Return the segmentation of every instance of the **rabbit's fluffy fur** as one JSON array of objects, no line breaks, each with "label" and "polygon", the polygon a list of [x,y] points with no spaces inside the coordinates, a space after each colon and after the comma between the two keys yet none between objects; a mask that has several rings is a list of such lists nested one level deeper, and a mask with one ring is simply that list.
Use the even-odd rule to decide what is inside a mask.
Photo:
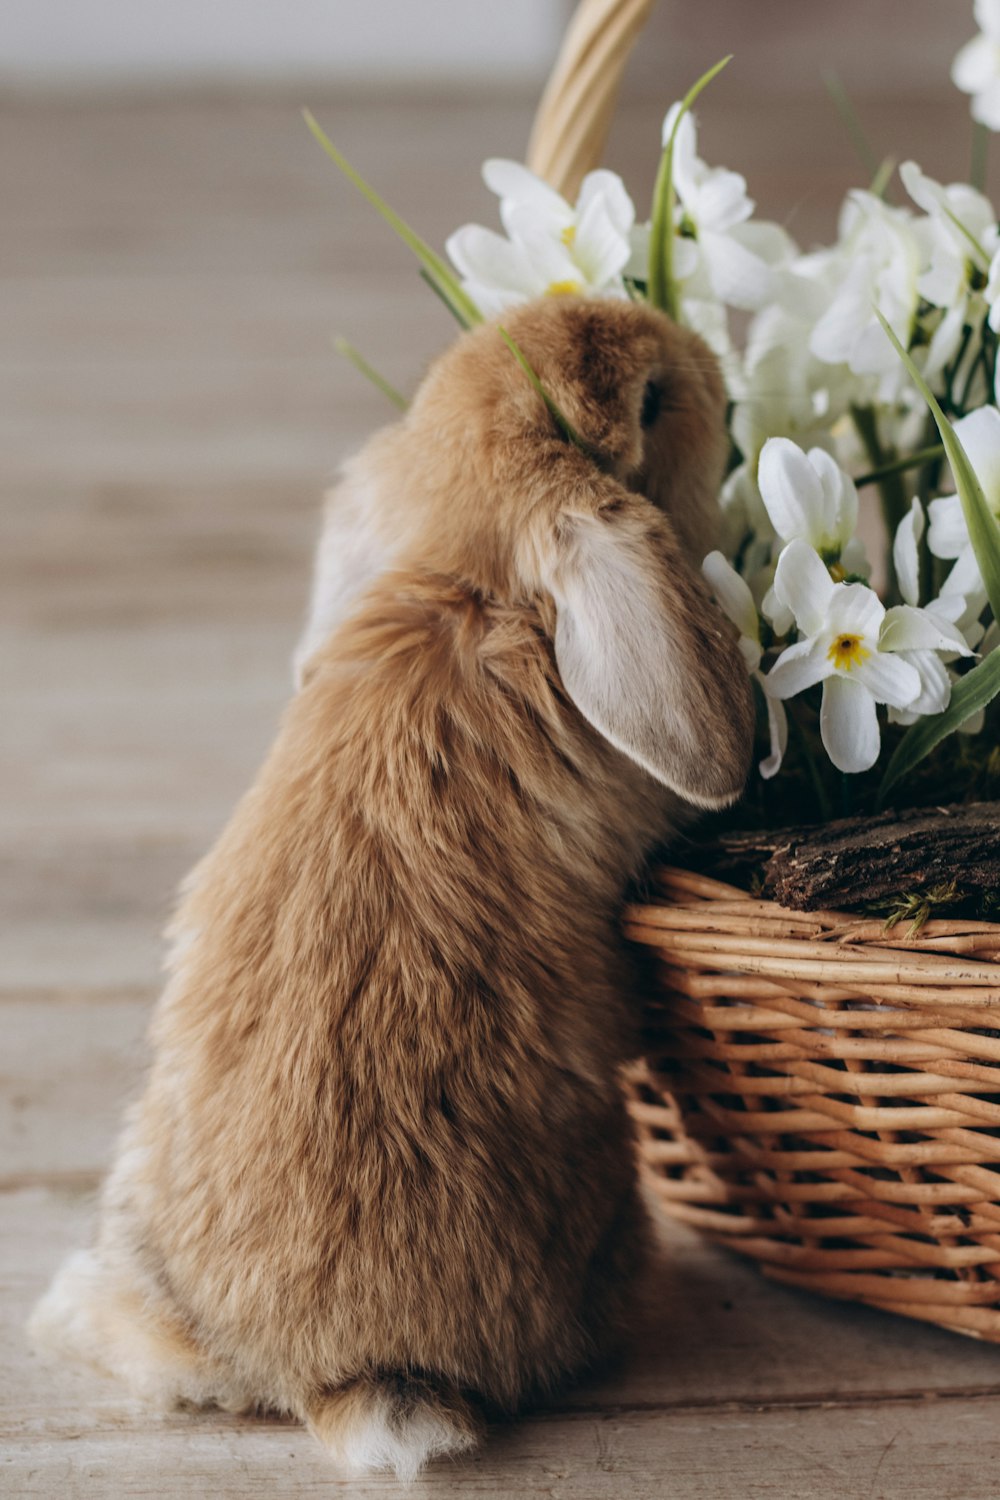
[{"label": "rabbit's fluffy fur", "polygon": [[748,766],[753,716],[748,679],[732,634],[702,589],[697,563],[712,543],[725,448],[722,380],[704,344],[651,310],[625,302],[551,298],[510,314],[508,328],[597,460],[567,443],[492,325],[465,335],[433,365],[407,415],[368,444],[332,497],[296,694],[265,765],[215,847],[190,876],[176,920],[170,979],[153,1021],[154,1063],[105,1188],[97,1246],[67,1264],[34,1316],[34,1332],[160,1398],[297,1413],[345,1467],[389,1467],[408,1478],[429,1458],[473,1447],[484,1413],[512,1410],[587,1365],[620,1335],[646,1236],[617,1069],[636,1047],[617,909],[624,885],[692,804],[718,807],[738,795]]}]

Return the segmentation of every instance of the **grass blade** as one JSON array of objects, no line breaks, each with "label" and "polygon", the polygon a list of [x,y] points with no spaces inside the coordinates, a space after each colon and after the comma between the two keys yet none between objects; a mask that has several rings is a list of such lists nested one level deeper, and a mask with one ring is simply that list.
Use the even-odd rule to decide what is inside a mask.
[{"label": "grass blade", "polygon": [[732,58],[731,54],[723,58],[698,79],[683,99],[668,140],[663,150],[655,184],[651,217],[647,295],[650,302],[676,321],[679,311],[677,287],[672,275],[674,240],[674,216],[673,157],[679,125],[705,87],[722,71]]},{"label": "grass blade", "polygon": [[841,120],[857,154],[870,180],[876,178],[879,172],[880,163],[851,100],[838,74],[832,69],[824,72],[823,81],[829,96]]},{"label": "grass blade", "polygon": [[884,317],[876,308],[876,315],[933,415],[955,480],[971,542],[994,617],[1000,622],[1000,529],[986,501],[982,488],[954,429],[925,381]]},{"label": "grass blade", "polygon": [[446,301],[456,310],[460,309],[467,327],[484,321],[481,313],[446,264],[418,234],[410,228],[351,165],[325,133],[309,110],[303,110],[303,116],[309,129],[324,151],[367,199],[400,238],[416,256]]},{"label": "grass blade", "polygon": [[594,452],[572,425],[545,388],[541,380],[523,352],[505,328],[498,324],[498,332],[533,387],[541,398],[563,436],[589,457],[594,457]]},{"label": "grass blade", "polygon": [[947,736],[959,728],[970,716],[988,705],[1000,692],[1000,648],[996,648],[958,681],[954,686],[948,708],[943,713],[923,718],[913,725],[899,743],[889,763],[879,790],[878,801],[881,807],[889,791]]},{"label": "grass blade", "polygon": [[425,266],[421,266],[419,272],[421,278],[456,320],[463,329],[468,330],[472,325],[460,307],[456,306],[445,289],[435,281]]},{"label": "grass blade", "polygon": [[355,346],[342,336],[334,338],[334,347],[337,353],[348,360],[360,373],[394,405],[401,411],[406,411],[408,404],[406,398],[389,382],[376,371]]}]

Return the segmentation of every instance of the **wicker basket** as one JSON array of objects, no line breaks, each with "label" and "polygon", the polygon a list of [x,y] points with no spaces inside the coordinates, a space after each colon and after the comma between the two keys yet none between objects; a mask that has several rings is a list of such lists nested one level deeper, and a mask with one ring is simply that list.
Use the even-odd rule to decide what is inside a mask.
[{"label": "wicker basket", "polygon": [[[917,938],[839,912],[798,913],[702,876],[666,869],[658,878],[664,901],[629,909],[625,932],[656,953],[662,991],[650,1008],[648,1061],[629,1080],[645,1165],[667,1212],[756,1260],[770,1277],[836,1297],[855,1299],[1000,1343],[1000,1028],[1000,939],[1000,924],[930,921]],[[528,164],[569,197],[600,159],[624,66],[654,0],[582,0],[538,110]]]},{"label": "wicker basket", "polygon": [[1000,924],[932,920],[912,939],[901,926],[887,933],[882,922],[832,912],[798,913],[700,875],[667,868],[658,876],[664,902],[629,908],[626,935],[654,951],[663,992],[650,1008],[649,1060],[631,1076],[633,1114],[639,1126],[644,1161],[663,1207],[715,1240],[756,1259],[770,1277],[836,1297],[856,1299],[1000,1343]]}]

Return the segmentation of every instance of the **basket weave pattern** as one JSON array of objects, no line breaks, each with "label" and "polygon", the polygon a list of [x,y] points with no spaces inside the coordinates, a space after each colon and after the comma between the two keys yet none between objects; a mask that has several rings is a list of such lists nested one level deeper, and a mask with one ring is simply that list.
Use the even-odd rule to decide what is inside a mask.
[{"label": "basket weave pattern", "polygon": [[712,1238],[757,1260],[771,1277],[800,1287],[862,1301],[1000,1343],[1000,924],[932,920],[913,938],[902,924],[887,933],[883,922],[832,912],[798,913],[699,875],[668,868],[657,879],[665,903],[634,906],[626,912],[626,935],[654,950],[663,988],[651,1007],[648,1060],[631,1075],[630,1088],[644,1162],[664,1209]]}]

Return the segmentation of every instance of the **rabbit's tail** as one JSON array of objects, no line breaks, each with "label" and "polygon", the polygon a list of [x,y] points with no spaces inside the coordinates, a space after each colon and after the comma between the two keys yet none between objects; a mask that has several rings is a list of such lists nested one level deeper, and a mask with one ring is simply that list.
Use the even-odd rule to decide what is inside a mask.
[{"label": "rabbit's tail", "polygon": [[317,1397],[308,1408],[308,1426],[338,1464],[353,1472],[393,1470],[400,1481],[409,1483],[431,1459],[468,1453],[478,1445],[481,1431],[481,1417],[456,1389],[444,1382],[432,1382],[416,1376],[381,1374],[361,1377]]}]

